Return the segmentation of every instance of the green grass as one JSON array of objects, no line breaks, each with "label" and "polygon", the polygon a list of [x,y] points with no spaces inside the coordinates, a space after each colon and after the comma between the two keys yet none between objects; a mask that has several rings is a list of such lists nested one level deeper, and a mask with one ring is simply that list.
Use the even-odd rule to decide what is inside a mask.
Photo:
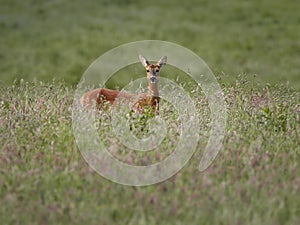
[{"label": "green grass", "polygon": [[46,1],[13,1],[0,0],[0,79],[4,85],[10,85],[15,78],[22,78],[28,81],[36,80],[51,81],[54,77],[58,80],[64,79],[67,83],[76,84],[85,70],[93,60],[112,48],[131,41],[154,39],[169,41],[182,45],[192,50],[205,60],[216,74],[225,74],[224,79],[234,82],[238,74],[257,74],[261,82],[275,84],[289,82],[294,89],[300,90],[299,62],[300,42],[299,30],[300,20],[299,12],[300,7],[297,1],[291,0],[286,1],[272,0],[239,1],[231,0],[225,2],[204,0],[183,2],[170,0],[161,2],[145,1],[83,1],[76,0],[71,2],[58,0]]},{"label": "green grass", "polygon": [[[297,1],[258,0],[252,1],[160,1],[78,1],[35,1],[0,0],[0,216],[0,224],[238,224],[300,224],[300,124],[300,69],[299,65],[300,39],[299,33],[300,18],[299,14],[300,6]],[[76,145],[72,131],[71,108],[76,85],[83,73],[94,59],[114,47],[128,42],[146,39],[156,39],[174,42],[192,50],[204,59],[216,75],[225,95],[228,112],[227,128],[223,148],[210,168],[202,174],[197,170],[204,143],[199,143],[198,150],[186,166],[172,178],[160,184],[144,187],[128,187],[111,182],[100,176],[89,167],[82,157]],[[203,122],[209,115],[206,99],[186,80],[180,80],[196,103],[196,108]],[[109,82],[108,86],[123,86],[130,78],[118,79],[118,75],[129,72],[135,79],[145,72],[133,65],[118,72]],[[162,73],[175,79],[178,72],[167,66]],[[165,116],[169,122],[178,115],[166,106]],[[127,161],[130,156],[117,151],[115,156]],[[141,122],[136,124],[136,129],[143,129],[144,117]],[[146,164],[149,157],[141,156]],[[200,125],[207,130],[205,122]],[[167,142],[162,146],[168,149]],[[103,132],[98,135],[109,135]]]},{"label": "green grass", "polygon": [[[76,147],[71,127],[71,107],[74,90],[61,83],[16,83],[12,86],[1,89],[0,124],[0,141],[2,148],[0,155],[1,172],[0,177],[0,218],[1,224],[125,224],[299,224],[300,192],[300,182],[299,113],[300,109],[299,94],[281,86],[274,88],[269,86],[255,87],[256,81],[249,82],[241,78],[232,86],[222,82],[228,108],[228,117],[227,130],[223,149],[211,167],[202,174],[197,170],[202,148],[200,142],[199,149],[184,169],[172,178],[162,183],[146,187],[127,187],[106,180],[89,168]],[[198,103],[197,109],[201,112],[208,108],[205,99],[197,94],[190,93]],[[121,153],[119,157],[126,161],[128,156]],[[166,114],[170,120],[176,114]]]}]

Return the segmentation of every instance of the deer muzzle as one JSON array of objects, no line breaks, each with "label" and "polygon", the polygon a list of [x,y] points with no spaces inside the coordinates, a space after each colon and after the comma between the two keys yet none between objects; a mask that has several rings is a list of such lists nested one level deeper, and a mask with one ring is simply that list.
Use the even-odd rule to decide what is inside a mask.
[{"label": "deer muzzle", "polygon": [[156,76],[151,76],[150,78],[150,82],[153,83],[157,83],[158,80]]}]

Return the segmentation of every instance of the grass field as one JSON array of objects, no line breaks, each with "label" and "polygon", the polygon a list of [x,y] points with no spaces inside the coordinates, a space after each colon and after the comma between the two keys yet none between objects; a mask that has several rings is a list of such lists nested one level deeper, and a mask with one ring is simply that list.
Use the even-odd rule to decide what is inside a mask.
[{"label": "grass field", "polygon": [[76,0],[71,2],[55,0],[49,1],[9,1],[1,0],[0,15],[0,60],[0,78],[3,84],[11,84],[15,78],[22,78],[26,80],[43,80],[52,81],[53,77],[59,80],[63,79],[70,84],[76,84],[85,70],[91,62],[106,51],[121,44],[139,40],[156,39],[170,41],[184,46],[192,50],[205,60],[215,73],[223,76],[227,81],[234,81],[238,74],[257,74],[261,82],[268,83],[284,83],[288,82],[299,91],[300,87],[299,69],[300,35],[299,29],[300,21],[299,11],[300,5],[295,0],[289,0],[284,2],[276,0],[234,1],[209,1],[205,0],[182,2],[169,0],[157,3],[150,1],[119,0],[115,1],[83,1]]},{"label": "grass field", "polygon": [[[300,76],[299,57],[300,48],[299,15],[300,5],[295,1],[255,1],[171,1],[151,2],[129,0],[125,1],[8,1],[0,0],[0,146],[0,224],[265,224],[300,224]],[[111,182],[100,176],[87,165],[76,146],[72,130],[71,108],[76,85],[85,70],[93,60],[108,50],[121,44],[143,39],[154,39],[171,41],[191,49],[204,59],[216,75],[224,93],[228,110],[228,119],[223,148],[210,168],[203,173],[199,173],[198,166],[201,155],[201,145],[188,164],[175,176],[162,183],[145,187],[128,187]],[[193,99],[197,102],[197,112],[207,112],[207,105],[204,97],[197,94],[199,90],[187,87]]]}]

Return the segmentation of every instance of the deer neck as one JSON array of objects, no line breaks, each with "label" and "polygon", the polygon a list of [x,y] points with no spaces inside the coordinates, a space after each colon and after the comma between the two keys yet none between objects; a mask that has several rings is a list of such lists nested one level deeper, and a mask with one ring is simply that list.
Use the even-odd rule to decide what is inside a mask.
[{"label": "deer neck", "polygon": [[149,83],[148,86],[148,96],[152,98],[158,98],[159,96],[158,84],[156,83]]}]

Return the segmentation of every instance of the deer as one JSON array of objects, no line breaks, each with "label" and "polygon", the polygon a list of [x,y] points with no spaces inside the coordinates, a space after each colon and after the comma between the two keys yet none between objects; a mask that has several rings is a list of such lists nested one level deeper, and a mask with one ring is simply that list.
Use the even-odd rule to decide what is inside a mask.
[{"label": "deer", "polygon": [[108,102],[111,106],[115,102],[116,98],[132,101],[135,99],[139,99],[133,104],[133,111],[143,113],[145,107],[151,107],[155,114],[159,114],[159,103],[160,99],[158,87],[158,83],[160,75],[160,70],[164,64],[165,66],[167,62],[167,56],[161,57],[155,64],[151,64],[143,55],[139,55],[139,59],[142,65],[145,67],[147,76],[148,88],[148,93],[137,94],[122,92],[115,90],[104,88],[100,88],[94,89],[85,93],[81,98],[80,102],[82,107],[87,108],[93,108],[96,104],[96,108],[99,110],[107,105]]}]

